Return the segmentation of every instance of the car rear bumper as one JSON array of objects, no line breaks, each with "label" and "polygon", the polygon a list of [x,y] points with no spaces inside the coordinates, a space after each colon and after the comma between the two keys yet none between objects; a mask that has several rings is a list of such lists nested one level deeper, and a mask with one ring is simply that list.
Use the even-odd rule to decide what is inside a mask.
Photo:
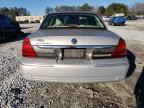
[{"label": "car rear bumper", "polygon": [[125,24],[125,22],[114,22],[115,25],[121,25]]},{"label": "car rear bumper", "polygon": [[19,32],[16,28],[15,30],[9,30],[1,31],[1,36],[9,38],[7,37],[11,37],[10,38],[14,36],[15,37],[17,37],[20,31]]},{"label": "car rear bumper", "polygon": [[61,61],[63,62],[57,63],[56,64],[55,60],[37,59],[31,58],[23,58],[23,59],[20,66],[21,68],[21,72],[24,78],[28,80],[42,81],[55,82],[80,82],[84,83],[91,82],[98,82],[113,81],[126,79],[125,78],[128,71],[129,65],[127,58],[111,59],[99,59],[95,60],[92,62],[87,62],[84,60],[71,60],[69,59]]}]

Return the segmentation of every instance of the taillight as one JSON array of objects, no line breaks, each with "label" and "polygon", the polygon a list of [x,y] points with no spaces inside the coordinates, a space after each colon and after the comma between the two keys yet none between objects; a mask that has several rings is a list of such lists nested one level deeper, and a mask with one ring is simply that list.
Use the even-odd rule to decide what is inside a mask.
[{"label": "taillight", "polygon": [[25,57],[36,57],[37,55],[32,46],[30,42],[29,38],[25,38],[23,42],[22,49],[22,55]]},{"label": "taillight", "polygon": [[127,52],[126,45],[125,41],[121,38],[120,37],[118,45],[114,51],[112,55],[113,58],[122,57],[126,56]]}]

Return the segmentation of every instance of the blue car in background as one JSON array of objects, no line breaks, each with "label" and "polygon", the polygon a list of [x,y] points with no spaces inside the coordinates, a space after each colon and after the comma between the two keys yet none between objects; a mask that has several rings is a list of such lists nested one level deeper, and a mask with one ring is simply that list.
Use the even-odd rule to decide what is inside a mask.
[{"label": "blue car in background", "polygon": [[120,16],[118,17],[113,16],[115,17],[110,17],[108,24],[111,25],[125,25],[126,19],[127,18],[121,17]]}]

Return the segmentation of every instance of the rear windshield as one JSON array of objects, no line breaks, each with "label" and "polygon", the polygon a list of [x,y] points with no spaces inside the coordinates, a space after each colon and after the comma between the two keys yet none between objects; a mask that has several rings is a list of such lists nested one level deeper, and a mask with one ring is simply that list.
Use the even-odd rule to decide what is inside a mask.
[{"label": "rear windshield", "polygon": [[47,17],[42,24],[40,28],[41,29],[57,28],[91,28],[104,29],[105,27],[103,23],[100,19],[100,18],[95,15],[79,14],[56,14],[54,15],[48,15]]}]

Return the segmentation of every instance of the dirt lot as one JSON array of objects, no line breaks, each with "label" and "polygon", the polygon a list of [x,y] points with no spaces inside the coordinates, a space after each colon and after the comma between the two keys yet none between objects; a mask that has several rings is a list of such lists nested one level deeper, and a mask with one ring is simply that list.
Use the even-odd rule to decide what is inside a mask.
[{"label": "dirt lot", "polygon": [[[143,86],[144,78],[144,34],[144,21],[137,21],[133,22],[127,22],[126,26],[108,26],[108,29],[120,35],[126,40],[128,47],[129,52],[128,57],[131,63],[131,73],[127,76],[133,75],[130,77],[123,81],[104,83],[79,84],[70,84],[56,83],[40,82],[36,82],[28,81],[24,80],[20,73],[19,68],[19,62],[21,55],[21,44],[24,37],[19,38],[6,43],[0,44],[0,108],[58,108],[136,108],[136,107],[140,108],[144,108],[143,103],[144,105],[144,84]],[[25,32],[31,32],[38,27],[36,24],[34,28],[30,28],[26,29],[28,27],[34,27],[31,25],[22,25],[24,29],[22,30]],[[135,67],[136,64],[136,69]]]}]

